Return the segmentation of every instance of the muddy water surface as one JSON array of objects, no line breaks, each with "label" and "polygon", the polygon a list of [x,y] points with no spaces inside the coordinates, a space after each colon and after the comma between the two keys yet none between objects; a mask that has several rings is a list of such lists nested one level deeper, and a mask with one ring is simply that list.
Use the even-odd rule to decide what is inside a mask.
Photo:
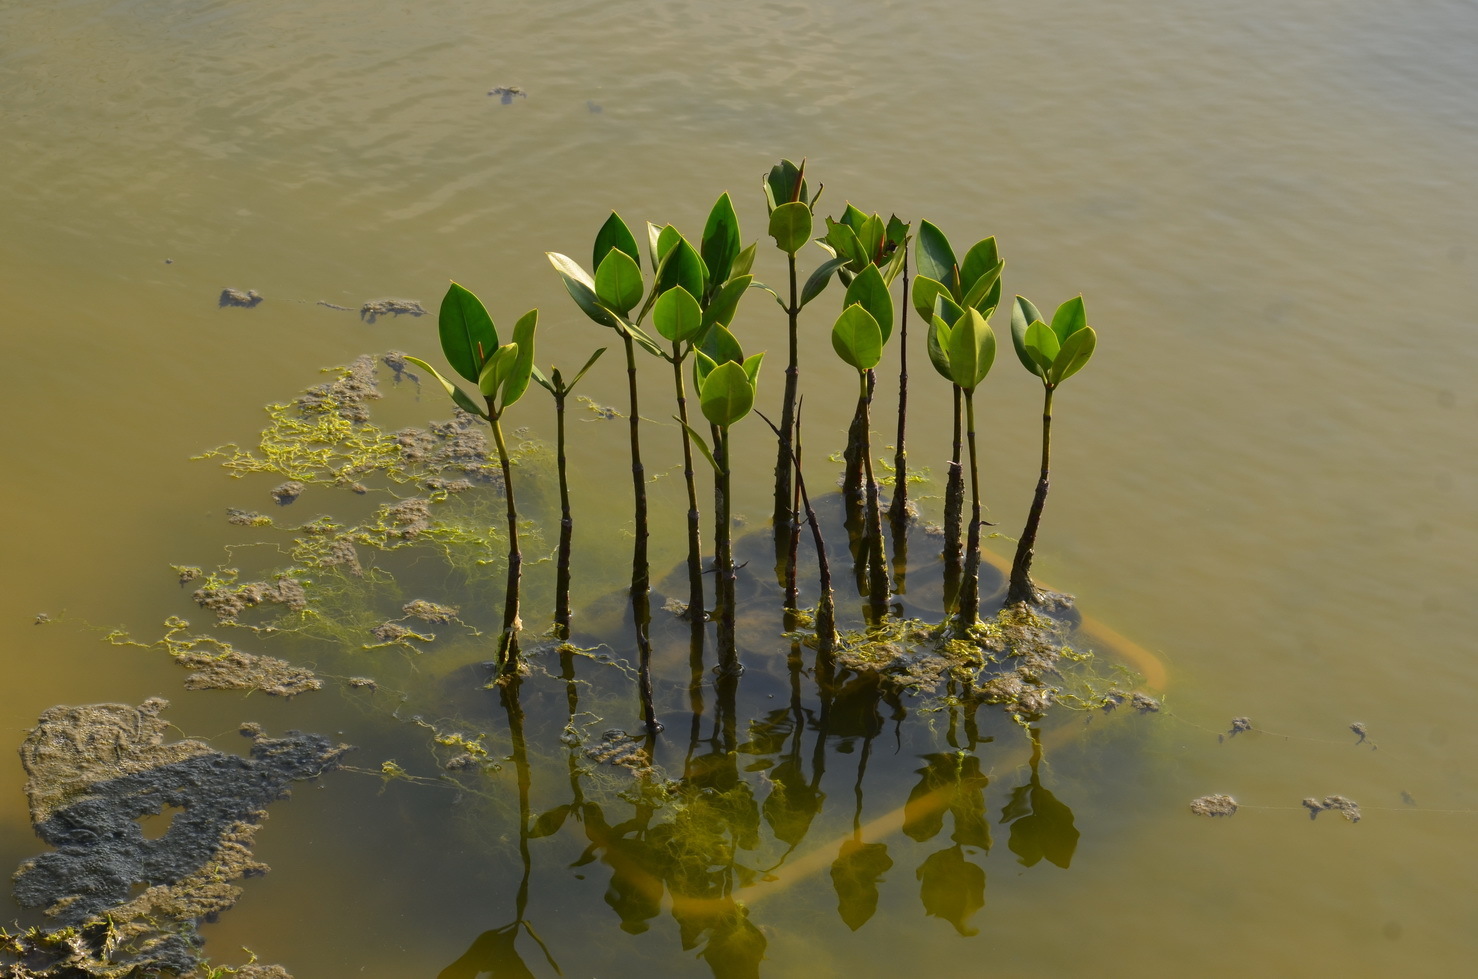
[{"label": "muddy water surface", "polygon": [[[0,3],[0,96],[9,133],[0,223],[0,294],[5,295],[3,616],[4,726],[15,745],[48,706],[167,697],[181,730],[240,753],[239,721],[321,732],[361,746],[351,764],[437,775],[440,756],[411,712],[489,731],[487,797],[344,771],[275,806],[255,850],[272,868],[205,937],[220,962],[242,945],[302,976],[469,975],[508,967],[510,946],[536,975],[551,973],[535,933],[567,975],[729,974],[763,949],[762,975],[968,973],[986,956],[1022,975],[1337,970],[1348,976],[1455,972],[1478,958],[1468,858],[1475,816],[1471,583],[1478,536],[1478,472],[1473,464],[1478,122],[1471,98],[1478,13],[1454,0],[1403,13],[1378,2],[1116,4],[777,3],[721,10],[641,2],[444,4],[368,11],[358,4]],[[608,337],[573,311],[541,252],[585,253],[608,209],[697,231],[717,193],[732,192],[763,279],[784,276],[764,230],[758,176],[780,156],[806,157],[832,214],[844,203],[936,222],[959,245],[994,233],[1007,260],[1006,289],[1048,307],[1081,291],[1102,343],[1094,362],[1058,396],[1054,482],[1038,554],[1039,574],[1168,664],[1170,683],[1160,715],[1076,716],[1034,769],[1024,734],[983,714],[975,738],[947,715],[858,697],[822,732],[814,680],[793,676],[771,622],[755,622],[730,738],[709,685],[696,751],[735,806],[703,866],[715,894],[748,907],[747,925],[685,932],[681,909],[620,877],[619,843],[592,844],[593,811],[528,841],[527,929],[515,930],[523,871],[509,705],[478,688],[485,651],[469,633],[422,655],[292,639],[256,650],[389,679],[373,697],[336,685],[292,701],[183,689],[185,673],[161,654],[103,642],[115,626],[152,641],[172,613],[209,625],[170,565],[278,567],[280,539],[227,524],[228,506],[278,515],[268,477],[238,480],[192,454],[257,437],[262,412],[365,351],[435,352],[430,318],[355,314],[370,299],[436,301],[452,276],[481,294],[500,321],[541,306],[540,362],[574,366]],[[624,431],[586,411],[573,425],[580,598],[595,623],[625,564]],[[1008,353],[982,390],[986,499],[1002,533],[1016,533],[1031,497],[1039,391]],[[533,816],[570,804],[564,684],[547,675],[522,686]],[[853,382],[826,343],[834,297],[822,297],[801,344],[812,460],[841,448]],[[657,568],[676,566],[682,548],[677,434],[649,408]],[[912,347],[910,460],[939,477],[948,452],[948,396]],[[690,764],[686,648],[680,637],[658,650],[666,772]],[[770,349],[760,401],[778,404],[784,318],[758,293],[735,325],[748,349]],[[0,866],[42,850],[28,824],[20,765],[0,766]],[[771,450],[759,424],[736,433],[746,530],[765,524]],[[971,796],[935,828],[898,812],[947,757]],[[589,738],[634,722],[612,667],[589,665]],[[389,561],[403,597],[467,601],[441,564]],[[602,767],[584,790],[610,826],[644,818],[616,770]],[[439,399],[399,387],[374,410],[388,428],[446,416]],[[360,519],[375,503],[327,490],[298,499],[291,514]],[[847,840],[888,850],[851,849],[854,881],[877,878],[876,910],[853,930],[871,891],[833,882]],[[619,406],[625,380],[611,361],[590,374],[582,394]],[[1229,820],[1192,817],[1191,798],[1229,792],[1245,807]],[[553,437],[548,401],[537,391],[515,410],[537,440]],[[1358,825],[1299,807],[1335,793],[1362,804]],[[528,622],[549,593],[545,564],[530,570]],[[260,292],[255,308],[217,307],[225,287]],[[894,398],[896,360],[885,361],[878,398]],[[644,394],[655,407],[668,379],[652,371]],[[1241,715],[1255,730],[1219,741]],[[616,836],[657,844],[634,823]]]}]

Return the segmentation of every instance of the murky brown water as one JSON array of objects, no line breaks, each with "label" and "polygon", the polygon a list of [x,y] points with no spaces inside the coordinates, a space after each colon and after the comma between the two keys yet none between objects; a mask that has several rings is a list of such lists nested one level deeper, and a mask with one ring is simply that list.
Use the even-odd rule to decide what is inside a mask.
[{"label": "murky brown water", "polygon": [[[1458,0],[1407,10],[1367,0],[1287,4],[787,4],[702,8],[644,3],[446,3],[380,10],[348,4],[96,2],[0,5],[0,95],[7,126],[0,265],[8,347],[3,435],[5,727],[13,743],[52,704],[169,697],[184,732],[211,737],[243,720],[336,733],[362,746],[355,763],[430,766],[421,732],[336,691],[281,702],[181,690],[182,672],[161,656],[101,642],[114,625],[152,639],[169,613],[196,616],[168,566],[232,560],[224,507],[270,510],[269,482],[235,482],[191,454],[257,433],[262,406],[316,382],[316,369],[391,348],[434,354],[430,320],[386,317],[373,324],[323,306],[397,295],[434,305],[451,276],[481,293],[500,321],[536,304],[545,311],[539,361],[572,365],[608,337],[579,317],[546,264],[545,249],[583,256],[608,209],[693,230],[721,189],[734,193],[748,240],[763,236],[759,175],[780,156],[806,157],[833,213],[845,202],[939,224],[958,245],[994,233],[1007,260],[1006,287],[1047,307],[1081,290],[1102,343],[1095,361],[1058,396],[1054,484],[1037,561],[1040,575],[1169,663],[1167,713],[1094,724],[1086,737],[1048,749],[1037,789],[1070,809],[1079,838],[1069,867],[1018,861],[1004,810],[1033,791],[1025,740],[1007,728],[976,748],[994,843],[907,835],[896,816],[930,754],[948,750],[946,718],[915,714],[873,738],[861,820],[891,854],[873,917],[854,933],[842,918],[827,870],[852,826],[857,763],[872,722],[826,740],[817,787],[829,800],[776,883],[731,881],[766,942],[763,975],[972,974],[985,962],[1020,975],[1296,972],[1455,974],[1478,958],[1470,867],[1475,812],[1471,582],[1478,527],[1476,302],[1478,10]],[[221,962],[243,945],[305,977],[434,975],[513,917],[520,872],[510,764],[487,802],[342,772],[276,806],[257,851],[273,868],[206,937]],[[527,917],[567,975],[708,974],[666,907],[627,930],[606,899],[609,863],[576,865],[589,840],[566,830],[534,841]],[[1032,489],[1038,390],[1007,353],[982,391],[987,499],[1004,533],[1020,528]],[[586,602],[620,585],[625,444],[592,416],[574,426]],[[852,382],[815,314],[802,347],[812,459],[841,447]],[[526,685],[537,812],[567,804],[561,684]],[[508,727],[500,704],[440,674],[480,656],[471,642],[438,662],[377,664],[422,699],[444,682],[448,715]],[[910,458],[940,476],[948,450],[948,399],[915,347]],[[675,566],[682,550],[676,432],[649,427],[659,513],[653,565]],[[972,938],[925,912],[919,869],[942,879],[988,878]],[[0,767],[0,867],[35,853],[17,764]],[[784,319],[755,296],[736,327],[750,348],[771,350],[760,401],[778,402]],[[768,515],[770,440],[752,423],[735,436],[749,468],[737,508],[754,528]],[[740,723],[791,703],[784,651],[747,674]],[[786,733],[738,768],[760,805],[796,747]],[[397,392],[380,410],[393,425],[445,416],[441,401]],[[1364,821],[1310,820],[1299,799],[1340,793],[1362,804]],[[1223,822],[1192,818],[1187,801],[1226,791],[1250,808]],[[581,393],[619,405],[624,379],[612,361],[590,375]],[[663,666],[670,714],[685,710],[685,650]],[[744,864],[766,869],[787,849],[766,821]],[[547,399],[533,391],[519,421],[551,436]],[[261,291],[256,309],[217,309],[224,286]],[[516,946],[536,975],[550,971],[526,933]],[[681,768],[686,722],[669,725],[670,762]],[[799,739],[803,777],[813,777],[814,728]],[[1217,740],[1239,714],[1266,732]],[[778,281],[782,267],[763,238],[759,274]],[[505,106],[487,90],[510,84],[529,93]],[[1380,750],[1354,746],[1353,721],[1363,721]],[[886,361],[879,403],[894,397]]]}]

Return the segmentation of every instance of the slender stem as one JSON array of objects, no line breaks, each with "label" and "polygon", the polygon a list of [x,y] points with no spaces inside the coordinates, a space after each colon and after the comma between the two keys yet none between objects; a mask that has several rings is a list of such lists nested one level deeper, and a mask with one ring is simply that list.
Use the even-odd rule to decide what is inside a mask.
[{"label": "slender stem", "polygon": [[789,303],[786,309],[788,324],[788,355],[775,474],[773,526],[775,537],[777,568],[777,579],[784,584],[790,561],[788,549],[791,525],[794,521],[794,513],[790,508],[792,497],[792,478],[791,435],[798,392],[798,319],[800,307],[798,294],[796,256],[788,253]]},{"label": "slender stem", "polygon": [[944,514],[945,543],[943,552],[945,612],[950,613],[956,609],[962,569],[961,517],[963,502],[963,473],[961,464],[962,442],[962,389],[957,385],[953,385],[954,400],[952,454],[948,470],[945,495]]},{"label": "slender stem", "polygon": [[562,388],[555,393],[555,402],[557,422],[557,470],[561,510],[560,535],[557,555],[556,584],[555,636],[563,641],[570,637],[570,565],[572,546],[573,523],[567,476],[565,403],[568,392]]},{"label": "slender stem", "polygon": [[818,658],[829,661],[837,644],[835,609],[830,567],[825,544],[817,515],[811,504],[805,485],[801,463],[801,433],[799,411],[796,420],[793,458],[797,485],[812,534],[818,557],[820,594],[816,622],[816,630],[818,638]]},{"label": "slender stem", "polygon": [[731,543],[731,515],[730,504],[731,470],[728,427],[724,426],[716,428],[715,459],[718,463],[716,478],[716,496],[718,509],[715,532],[716,536],[719,620],[717,629],[718,639],[719,672],[721,676],[736,675],[742,671],[737,658],[737,645],[735,619],[735,572]]},{"label": "slender stem", "polygon": [[1049,486],[1051,415],[1052,402],[1055,386],[1045,385],[1043,416],[1041,464],[1040,474],[1026,526],[1019,541],[1013,561],[1007,603],[1028,602],[1035,603],[1040,599],[1030,574],[1035,544]]},{"label": "slender stem", "polygon": [[969,451],[972,514],[969,526],[958,626],[963,631],[976,624],[979,617],[979,582],[981,510],[976,442],[975,419],[973,408],[973,389],[964,389],[967,424],[967,436]]},{"label": "slender stem", "polygon": [[689,434],[684,380],[682,369],[683,358],[680,344],[674,341],[672,360],[678,410],[681,426],[685,483],[688,497],[687,530],[688,553],[687,562],[690,589],[687,614],[692,622],[703,622],[705,596],[702,576],[700,515],[694,470],[691,438]]},{"label": "slender stem", "polygon": [[907,515],[907,491],[906,420],[908,385],[907,358],[907,330],[909,299],[909,267],[906,252],[902,270],[903,282],[903,298],[899,338],[900,362],[898,404],[898,423],[895,446],[894,473],[894,490],[889,510],[889,517],[892,524],[895,540],[901,538],[906,527]]},{"label": "slender stem", "polygon": [[862,375],[862,392],[860,405],[862,413],[862,439],[861,450],[865,482],[867,534],[868,588],[870,603],[876,611],[885,607],[890,594],[890,589],[885,561],[878,491],[870,456],[870,432],[871,370]]},{"label": "slender stem", "polygon": [[638,653],[638,676],[644,723],[650,733],[661,729],[655,717],[651,677],[651,646],[648,632],[650,623],[650,576],[648,558],[648,509],[643,465],[640,454],[638,389],[634,344],[630,334],[623,334],[628,376],[630,416],[629,420],[634,502],[634,535],[631,595]]},{"label": "slender stem", "polygon": [[508,531],[508,561],[504,616],[498,656],[500,672],[506,677],[518,672],[518,654],[517,633],[521,626],[519,615],[519,597],[521,573],[521,555],[518,536],[518,524],[511,470],[511,462],[501,428],[499,414],[492,411],[491,399],[489,399],[489,415],[499,457],[505,491]]}]

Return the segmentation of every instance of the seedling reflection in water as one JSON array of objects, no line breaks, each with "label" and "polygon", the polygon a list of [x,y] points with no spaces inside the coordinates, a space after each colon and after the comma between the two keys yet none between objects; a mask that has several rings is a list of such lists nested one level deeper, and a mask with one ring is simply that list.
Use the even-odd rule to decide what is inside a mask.
[{"label": "seedling reflection in water", "polygon": [[511,343],[500,345],[497,330],[485,307],[475,295],[453,281],[441,303],[438,326],[442,350],[448,362],[460,376],[477,384],[486,406],[481,406],[424,360],[405,358],[438,379],[458,407],[489,422],[494,435],[503,478],[507,515],[509,547],[504,617],[498,650],[499,673],[505,677],[518,672],[519,595],[521,572],[517,511],[509,455],[500,424],[502,413],[523,396],[532,374],[538,309],[531,310],[516,322]]}]

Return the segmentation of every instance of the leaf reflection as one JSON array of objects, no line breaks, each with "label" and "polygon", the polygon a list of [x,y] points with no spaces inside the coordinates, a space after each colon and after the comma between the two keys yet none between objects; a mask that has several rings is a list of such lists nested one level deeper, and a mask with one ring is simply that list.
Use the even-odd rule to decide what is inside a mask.
[{"label": "leaf reflection", "polygon": [[855,837],[842,841],[838,857],[831,866],[831,877],[838,899],[838,913],[848,927],[855,931],[868,921],[876,911],[879,899],[878,885],[883,876],[894,865],[883,843],[865,843]]},{"label": "leaf reflection", "polygon": [[968,919],[984,906],[985,874],[983,869],[966,860],[961,845],[957,845],[930,855],[917,870],[917,876],[921,882],[921,897],[927,915],[944,918],[963,936],[975,935],[979,930],[968,925]]},{"label": "leaf reflection", "polygon": [[1011,823],[1008,845],[1023,866],[1032,866],[1044,858],[1063,869],[1069,868],[1080,834],[1076,829],[1071,809],[1040,784],[1039,773],[1041,748],[1034,731],[1034,747],[1031,763],[1031,775],[1028,784],[1016,788],[1002,812],[1002,821]]}]

